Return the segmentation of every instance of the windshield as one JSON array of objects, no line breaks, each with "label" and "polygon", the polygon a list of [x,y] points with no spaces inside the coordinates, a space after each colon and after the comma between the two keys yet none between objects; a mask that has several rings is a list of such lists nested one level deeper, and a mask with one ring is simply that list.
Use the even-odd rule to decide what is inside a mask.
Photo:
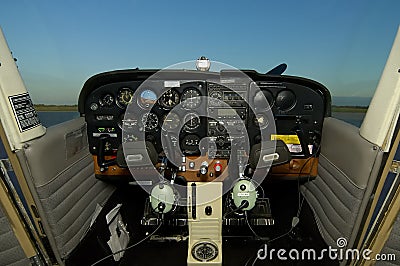
[{"label": "windshield", "polygon": [[[333,116],[359,126],[378,82],[400,21],[398,14],[400,1],[341,1],[329,2],[313,1],[232,1],[228,2],[202,1],[193,2],[145,1],[84,1],[64,2],[55,1],[35,2],[26,1],[23,6],[13,0],[2,3],[0,11],[1,25],[27,87],[39,111],[57,110],[72,111],[65,120],[79,115],[75,112],[79,91],[87,78],[97,73],[111,70],[139,68],[161,69],[181,62],[194,60],[204,55],[210,59],[241,69],[253,69],[263,74],[283,62],[289,66],[284,74],[306,77],[322,83],[331,91],[333,104]],[[51,124],[58,123],[62,116],[57,116],[58,120],[42,121]]]}]

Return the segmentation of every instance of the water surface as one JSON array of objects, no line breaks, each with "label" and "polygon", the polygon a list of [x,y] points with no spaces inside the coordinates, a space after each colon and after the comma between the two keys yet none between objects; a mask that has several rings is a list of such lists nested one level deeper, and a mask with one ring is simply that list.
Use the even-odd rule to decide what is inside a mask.
[{"label": "water surface", "polygon": [[48,127],[79,117],[79,112],[63,111],[39,111],[38,113],[37,111],[40,120],[43,126]]}]

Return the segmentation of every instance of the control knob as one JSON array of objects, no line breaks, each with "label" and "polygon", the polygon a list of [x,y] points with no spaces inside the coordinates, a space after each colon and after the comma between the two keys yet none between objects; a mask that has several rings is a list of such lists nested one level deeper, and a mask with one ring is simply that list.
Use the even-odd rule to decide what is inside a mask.
[{"label": "control knob", "polygon": [[214,165],[214,169],[216,174],[220,173],[222,170],[222,165],[220,161],[216,161]]},{"label": "control knob", "polygon": [[208,163],[205,161],[201,164],[200,169],[200,174],[202,175],[206,175],[208,171]]}]

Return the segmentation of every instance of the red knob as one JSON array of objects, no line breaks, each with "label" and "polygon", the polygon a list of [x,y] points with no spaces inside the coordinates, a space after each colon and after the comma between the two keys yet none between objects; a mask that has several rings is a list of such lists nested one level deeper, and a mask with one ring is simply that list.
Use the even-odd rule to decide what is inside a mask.
[{"label": "red knob", "polygon": [[218,160],[214,165],[214,169],[216,173],[218,173],[222,172],[222,165]]}]

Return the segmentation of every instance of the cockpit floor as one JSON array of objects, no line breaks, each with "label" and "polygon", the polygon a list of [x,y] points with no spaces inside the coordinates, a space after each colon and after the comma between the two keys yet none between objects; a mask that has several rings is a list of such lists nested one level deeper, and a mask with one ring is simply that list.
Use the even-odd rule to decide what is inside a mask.
[{"label": "cockpit floor", "polygon": [[[268,226],[254,226],[253,230],[263,239],[256,239],[248,226],[243,226],[234,230],[224,230],[223,249],[223,265],[338,265],[337,261],[327,259],[323,260],[291,260],[288,255],[289,250],[295,249],[301,254],[301,250],[313,248],[317,252],[327,247],[320,235],[316,226],[311,209],[305,201],[302,207],[299,224],[290,232],[292,219],[297,213],[299,205],[298,184],[292,181],[282,181],[278,182],[268,182],[264,185],[265,195],[270,198],[272,212],[276,224]],[[66,265],[90,265],[111,253],[107,245],[109,233],[104,216],[119,203],[122,203],[121,214],[128,225],[128,229],[131,234],[130,245],[141,240],[156,227],[144,226],[140,224],[142,216],[146,194],[140,187],[118,187],[104,207],[97,220],[81,243],[72,253],[66,261]],[[153,241],[144,242],[126,251],[122,259],[117,263],[110,258],[96,265],[172,265],[177,266],[186,265],[187,249],[187,241]],[[168,234],[173,235],[184,233],[185,229],[162,226],[156,234],[163,235]],[[275,248],[274,258],[256,259],[258,250],[267,248],[268,253]],[[280,249],[285,249],[288,260],[278,260],[276,251]]]}]

